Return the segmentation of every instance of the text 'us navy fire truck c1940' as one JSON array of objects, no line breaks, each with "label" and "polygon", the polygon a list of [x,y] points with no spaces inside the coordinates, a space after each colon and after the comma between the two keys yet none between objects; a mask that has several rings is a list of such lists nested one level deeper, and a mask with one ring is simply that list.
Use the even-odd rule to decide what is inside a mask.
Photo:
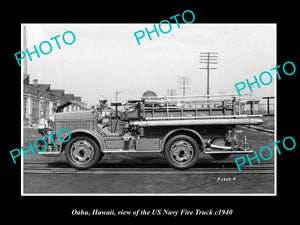
[{"label": "text 'us navy fire truck c1940'", "polygon": [[[46,155],[58,155],[65,151],[66,159],[71,166],[80,169],[87,169],[96,165],[106,153],[162,153],[169,165],[177,169],[187,169],[193,166],[198,160],[201,152],[211,155],[214,159],[221,160],[225,159],[232,154],[246,154],[253,152],[239,125],[262,125],[262,115],[246,115],[243,111],[244,101],[232,95],[216,95],[214,96],[173,96],[165,97],[153,96],[143,97],[138,100],[129,100],[125,104],[117,103],[111,103],[110,111],[107,110],[107,104],[105,99],[100,104],[100,110],[93,109],[71,112],[59,112],[65,106],[72,103],[66,103],[58,108],[51,124],[38,130],[44,137],[48,144],[47,150],[39,153]],[[50,137],[46,137],[48,133],[57,132],[63,128],[69,129],[72,138],[65,143],[59,141],[54,137],[55,143],[54,147]],[[44,150],[44,145],[39,147]]]}]

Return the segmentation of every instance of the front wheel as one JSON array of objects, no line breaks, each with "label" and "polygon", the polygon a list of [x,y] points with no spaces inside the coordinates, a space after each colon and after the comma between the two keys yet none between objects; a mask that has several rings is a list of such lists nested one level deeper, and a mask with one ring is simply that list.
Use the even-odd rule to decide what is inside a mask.
[{"label": "front wheel", "polygon": [[67,144],[65,150],[65,155],[67,160],[71,166],[76,168],[79,169],[87,169],[94,166],[103,156],[103,154],[100,150],[99,146],[97,144],[94,140],[87,136],[77,136],[70,140]]},{"label": "front wheel", "polygon": [[187,169],[191,167],[196,163],[199,158],[199,147],[197,143],[194,139],[189,136],[185,135],[179,135],[172,137],[166,144],[164,148],[164,154],[165,158],[169,164],[171,166],[177,169]]}]

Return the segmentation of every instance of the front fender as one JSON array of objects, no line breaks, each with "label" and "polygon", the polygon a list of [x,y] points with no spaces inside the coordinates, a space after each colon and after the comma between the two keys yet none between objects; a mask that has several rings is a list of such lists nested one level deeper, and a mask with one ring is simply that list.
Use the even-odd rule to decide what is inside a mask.
[{"label": "front fender", "polygon": [[[77,129],[73,130],[70,132],[71,136],[71,138],[70,140],[74,137],[81,135],[86,135],[93,138],[100,147],[100,149],[101,153],[104,149],[104,142],[102,136],[95,131],[87,129],[83,129]],[[59,151],[61,152],[64,151],[65,145],[66,147],[67,142],[64,142],[60,147]],[[68,135],[64,137],[63,140],[65,140],[69,138],[69,135]]]}]

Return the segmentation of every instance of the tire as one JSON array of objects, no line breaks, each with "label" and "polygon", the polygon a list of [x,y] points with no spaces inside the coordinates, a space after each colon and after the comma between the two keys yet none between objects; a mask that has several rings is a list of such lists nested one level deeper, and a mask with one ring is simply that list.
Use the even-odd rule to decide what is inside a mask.
[{"label": "tire", "polygon": [[173,137],[172,137],[166,144],[164,148],[164,154],[165,158],[169,165],[173,167],[174,168],[182,170],[187,169],[191,167],[198,161],[199,157],[199,147],[197,143],[192,137],[185,135],[177,135]]},{"label": "tire", "polygon": [[[228,153],[223,153],[225,154],[219,153],[221,154],[211,154],[211,157],[217,160],[223,160],[229,157],[231,155]],[[212,142],[212,144],[223,146],[230,146],[230,144],[226,143],[226,141],[225,140],[221,138],[216,138],[218,139],[214,139]]]},{"label": "tire", "polygon": [[100,150],[99,146],[97,144],[94,140],[87,136],[77,136],[70,140],[67,144],[65,150],[65,156],[69,164],[73,167],[79,169],[87,169],[92,167],[99,162],[99,161],[103,156],[104,155]]},{"label": "tire", "polygon": [[100,154],[101,152],[99,159],[97,163],[99,163],[102,159],[104,156],[104,152],[103,154],[100,150]]}]

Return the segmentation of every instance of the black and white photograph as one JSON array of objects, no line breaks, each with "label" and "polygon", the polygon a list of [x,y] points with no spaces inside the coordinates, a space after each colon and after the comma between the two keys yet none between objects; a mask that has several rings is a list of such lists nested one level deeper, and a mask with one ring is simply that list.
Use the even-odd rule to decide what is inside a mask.
[{"label": "black and white photograph", "polygon": [[[276,62],[276,24],[201,24],[185,23],[192,20],[193,12],[187,11],[182,18],[178,18],[178,24],[165,20],[158,25],[148,24],[22,24],[23,50],[16,57],[22,64],[23,90],[22,94],[23,146],[26,151],[22,158],[23,179],[22,190],[24,195],[145,195],[276,195],[276,150],[270,145],[275,142],[276,92]],[[292,65],[286,65],[287,71],[291,73]]]},{"label": "black and white photograph", "polygon": [[291,204],[296,200],[298,176],[297,126],[298,122],[297,87],[297,14],[295,4],[288,2],[262,4],[254,2],[209,2],[183,6],[175,2],[140,2],[135,4],[128,2],[114,2],[112,7],[99,2],[40,3],[35,5],[28,2],[4,7],[2,37],[3,60],[2,109],[4,168],[5,176],[2,180],[4,199],[4,221],[37,224],[43,223],[98,224],[156,224],[253,223],[272,223],[281,219],[295,220],[297,216],[297,207]]}]

